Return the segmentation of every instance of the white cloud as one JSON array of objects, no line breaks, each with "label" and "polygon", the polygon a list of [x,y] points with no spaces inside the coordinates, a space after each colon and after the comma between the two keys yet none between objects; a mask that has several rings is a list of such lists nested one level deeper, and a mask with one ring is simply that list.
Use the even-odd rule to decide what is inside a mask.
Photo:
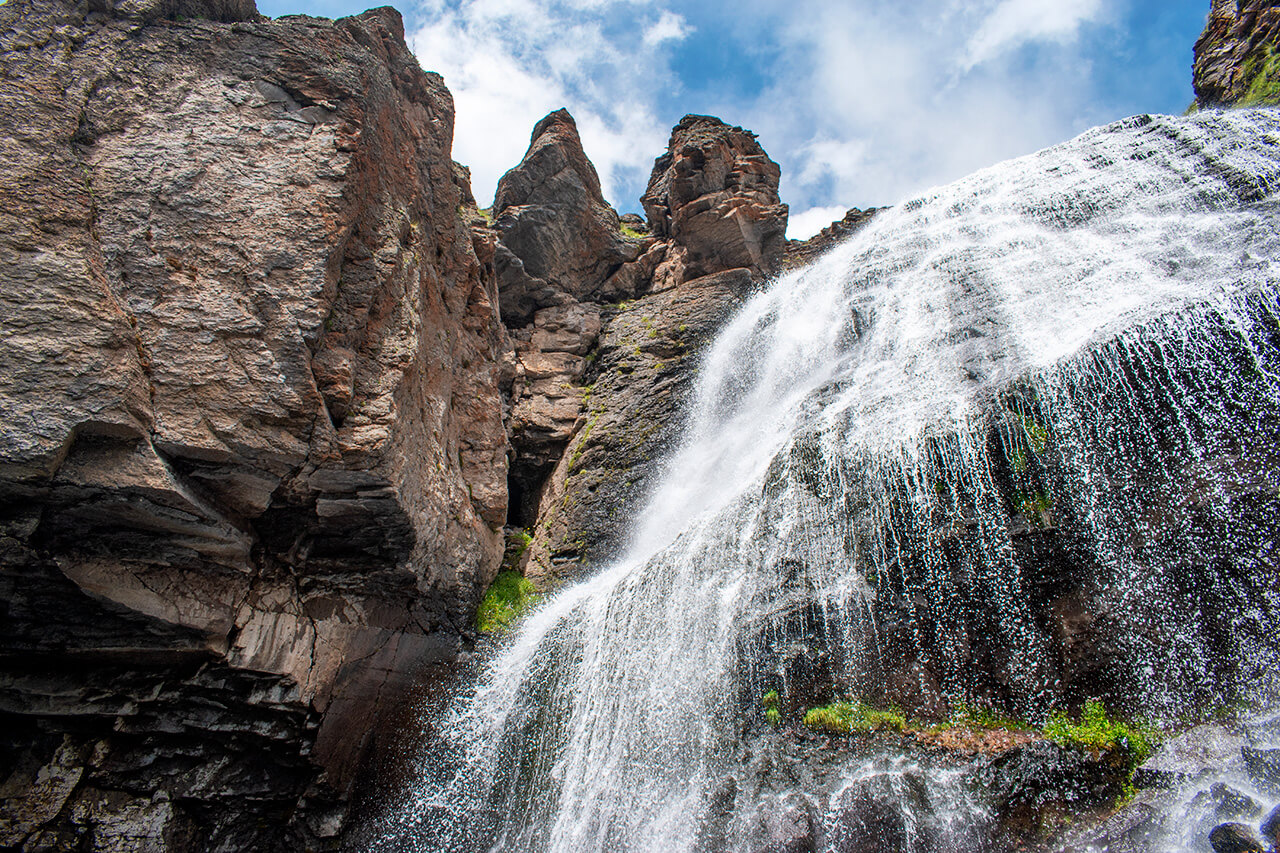
[{"label": "white cloud", "polygon": [[1103,0],[1003,0],[990,14],[969,40],[963,65],[966,71],[1003,53],[1031,42],[1044,41],[1068,41],[1074,38],[1082,25],[1097,20],[1103,12]]},{"label": "white cloud", "polygon": [[665,50],[690,32],[683,17],[629,0],[428,0],[418,8],[408,39],[423,68],[441,73],[454,96],[456,108],[454,157],[472,169],[473,190],[482,207],[491,201],[498,178],[522,159],[534,123],[551,110],[566,106],[577,121],[587,155],[599,171],[606,198],[624,206],[632,200],[619,198],[621,187],[644,182],[654,158],[665,146],[668,129],[656,117],[653,86],[669,79]]},{"label": "white cloud", "polygon": [[799,213],[794,213],[790,216],[786,236],[790,239],[804,240],[815,235],[824,228],[833,222],[843,218],[847,212],[846,208],[839,206],[825,206],[810,208]]},{"label": "white cloud", "polygon": [[[919,5],[873,0],[796,0],[784,15],[768,0],[745,0],[739,15],[765,16],[755,26],[777,33],[778,72],[741,120],[758,131],[769,152],[783,166],[783,199],[795,208],[894,204],[913,193],[951,181],[984,166],[1064,140],[1102,118],[1088,60],[1070,39],[1087,20],[1100,19],[1099,0],[1052,0],[1063,12],[1046,12],[1024,35],[1040,44],[1039,62],[1015,64],[999,60],[1012,50],[1016,38],[1000,28],[1046,7],[1046,0],[945,0],[922,14]],[[984,64],[971,65],[974,55],[986,56]],[[977,55],[973,45],[986,45]]]},{"label": "white cloud", "polygon": [[678,41],[687,37],[693,31],[687,24],[683,16],[667,11],[663,11],[658,20],[644,31],[643,40],[645,44],[651,46],[659,44],[665,41]]}]

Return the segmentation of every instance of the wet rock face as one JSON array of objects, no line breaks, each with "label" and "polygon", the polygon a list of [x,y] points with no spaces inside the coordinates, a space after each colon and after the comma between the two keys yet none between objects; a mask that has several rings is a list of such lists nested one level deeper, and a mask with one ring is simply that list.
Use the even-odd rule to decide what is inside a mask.
[{"label": "wet rock face", "polygon": [[682,270],[674,284],[727,269],[746,268],[758,275],[768,276],[778,270],[786,247],[787,206],[781,203],[778,193],[780,170],[760,146],[753,133],[707,116],[687,115],[673,129],[668,152],[658,158],[642,201],[654,235],[672,240]]},{"label": "wet rock face", "polygon": [[[0,184],[0,335],[0,587],[3,593],[0,711],[6,732],[0,782],[10,821],[3,844],[103,846],[126,828],[140,838],[228,850],[318,844],[338,833],[352,782],[378,726],[406,697],[418,666],[452,657],[479,592],[497,570],[507,501],[502,385],[510,380],[492,267],[456,210],[469,193],[450,161],[453,103],[439,76],[423,73],[404,44],[401,19],[387,8],[339,21],[259,19],[250,2],[82,4],[16,0],[0,8],[0,121],[6,129],[6,180]],[[23,792],[27,777],[51,780],[45,794]]]},{"label": "wet rock face", "polygon": [[1204,31],[1195,44],[1194,83],[1197,105],[1201,107],[1271,104],[1280,103],[1280,67],[1273,53],[1280,44],[1280,6],[1272,0],[1213,0],[1211,11]]}]

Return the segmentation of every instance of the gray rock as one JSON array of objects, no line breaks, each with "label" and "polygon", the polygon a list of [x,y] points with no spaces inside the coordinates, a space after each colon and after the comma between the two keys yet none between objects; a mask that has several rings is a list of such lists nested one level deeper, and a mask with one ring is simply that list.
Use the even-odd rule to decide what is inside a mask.
[{"label": "gray rock", "polygon": [[1214,828],[1209,835],[1209,840],[1215,853],[1265,853],[1265,848],[1251,829],[1243,824],[1235,823],[1224,823]]}]

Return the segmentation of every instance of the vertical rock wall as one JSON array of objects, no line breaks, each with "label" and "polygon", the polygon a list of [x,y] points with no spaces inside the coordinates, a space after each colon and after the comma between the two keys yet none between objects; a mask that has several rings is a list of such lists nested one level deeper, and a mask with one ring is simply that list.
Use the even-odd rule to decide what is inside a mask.
[{"label": "vertical rock wall", "polygon": [[1213,0],[1205,30],[1195,44],[1193,78],[1197,107],[1274,105],[1280,103],[1280,4],[1274,0]]},{"label": "vertical rock wall", "polygon": [[502,391],[510,377],[492,267],[457,211],[470,192],[450,162],[453,103],[439,76],[423,72],[405,46],[399,14],[384,8],[336,22],[308,18],[260,19],[251,3],[12,0],[0,10],[0,157],[0,555],[0,845],[28,849],[294,849],[338,834],[351,786],[379,724],[403,704],[421,666],[451,659],[468,629],[476,598],[497,570],[507,500]]}]

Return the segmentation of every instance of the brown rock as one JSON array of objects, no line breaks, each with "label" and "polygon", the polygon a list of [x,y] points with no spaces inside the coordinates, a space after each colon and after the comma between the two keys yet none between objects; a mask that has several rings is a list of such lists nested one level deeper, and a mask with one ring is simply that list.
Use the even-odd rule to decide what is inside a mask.
[{"label": "brown rock", "polygon": [[500,178],[492,211],[501,240],[498,251],[503,320],[509,327],[525,326],[538,309],[574,301],[623,299],[635,293],[609,281],[622,265],[638,257],[640,243],[621,234],[619,216],[603,199],[598,175],[584,153],[573,117],[563,108],[546,116],[535,125],[529,148],[520,164]]},{"label": "brown rock", "polygon": [[759,145],[754,134],[739,127],[731,127],[715,117],[687,115],[674,127],[667,153],[658,158],[642,202],[654,235],[671,239],[682,258],[681,282],[731,268],[745,268],[762,277],[778,271],[786,245],[787,208],[778,197],[780,170]]},{"label": "brown rock", "polygon": [[1237,105],[1244,106],[1280,103],[1280,67],[1274,61],[1273,53],[1280,45],[1280,4],[1272,0],[1213,0],[1207,24],[1194,47],[1194,86],[1197,105],[1202,108]]},{"label": "brown rock", "polygon": [[335,22],[301,18],[266,21],[244,0],[170,0],[77,6],[52,0],[15,0],[0,7],[0,121],[6,129],[0,227],[0,593],[9,606],[0,634],[1,751],[48,765],[49,796],[3,796],[25,843],[79,849],[93,833],[194,850],[184,837],[221,849],[302,849],[338,833],[357,770],[381,723],[408,701],[420,666],[452,658],[469,629],[474,602],[499,565],[507,500],[503,387],[515,373],[497,311],[492,242],[457,216],[471,194],[450,156],[453,106],[440,78],[419,69],[390,8]]}]

